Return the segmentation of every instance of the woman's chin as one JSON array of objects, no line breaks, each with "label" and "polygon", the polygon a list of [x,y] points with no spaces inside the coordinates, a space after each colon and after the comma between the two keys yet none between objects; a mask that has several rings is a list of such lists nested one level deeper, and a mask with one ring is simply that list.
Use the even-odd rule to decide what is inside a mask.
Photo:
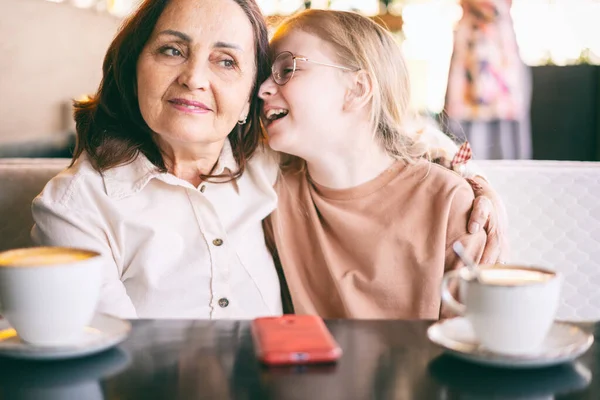
[{"label": "woman's chin", "polygon": [[198,127],[193,127],[194,129],[187,127],[182,127],[179,126],[175,127],[169,127],[172,129],[164,129],[162,133],[158,133],[158,135],[163,141],[173,144],[171,145],[188,144],[206,144],[218,142],[227,138],[227,136],[220,135],[210,129],[202,130],[196,128]]}]

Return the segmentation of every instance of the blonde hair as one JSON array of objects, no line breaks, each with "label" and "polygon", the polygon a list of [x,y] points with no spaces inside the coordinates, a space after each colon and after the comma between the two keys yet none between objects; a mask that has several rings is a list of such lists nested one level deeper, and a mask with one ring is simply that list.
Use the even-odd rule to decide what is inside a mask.
[{"label": "blonde hair", "polygon": [[410,96],[410,85],[407,65],[399,45],[390,32],[370,19],[354,12],[311,9],[294,15],[284,21],[275,32],[271,41],[272,45],[293,30],[300,30],[314,35],[331,44],[335,51],[339,62],[343,65],[365,71],[370,77],[373,88],[371,103],[371,122],[376,139],[380,141],[385,150],[393,157],[411,163],[422,157],[427,155],[427,147],[418,140],[418,131],[408,127],[414,125],[416,118],[409,110]]}]

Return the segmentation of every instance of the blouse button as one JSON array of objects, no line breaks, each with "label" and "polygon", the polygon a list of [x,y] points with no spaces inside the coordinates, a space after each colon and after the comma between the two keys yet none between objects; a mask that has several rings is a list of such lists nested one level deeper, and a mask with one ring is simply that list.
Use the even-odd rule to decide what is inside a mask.
[{"label": "blouse button", "polygon": [[228,299],[224,297],[225,298],[220,298],[218,301],[218,303],[221,308],[225,308],[229,305],[229,301]]},{"label": "blouse button", "polygon": [[213,243],[213,245],[217,246],[221,246],[223,244],[223,240],[218,238],[216,239],[214,239],[212,243]]},{"label": "blouse button", "polygon": [[202,185],[200,188],[200,192],[204,193],[206,189],[206,185]]}]

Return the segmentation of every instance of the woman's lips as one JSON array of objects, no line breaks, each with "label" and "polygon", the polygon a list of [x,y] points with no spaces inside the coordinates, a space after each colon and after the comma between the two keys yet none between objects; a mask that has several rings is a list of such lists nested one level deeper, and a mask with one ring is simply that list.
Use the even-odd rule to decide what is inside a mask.
[{"label": "woman's lips", "polygon": [[203,103],[184,99],[177,98],[173,99],[167,101],[176,109],[183,112],[195,114],[203,114],[213,111]]}]

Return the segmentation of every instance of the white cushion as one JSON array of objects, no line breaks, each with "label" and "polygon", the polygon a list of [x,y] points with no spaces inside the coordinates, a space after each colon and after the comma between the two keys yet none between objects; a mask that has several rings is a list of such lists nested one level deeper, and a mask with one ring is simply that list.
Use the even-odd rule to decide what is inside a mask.
[{"label": "white cushion", "polygon": [[532,161],[477,161],[493,186],[498,191],[506,205],[509,223],[509,236],[511,248],[509,262],[549,267],[564,274],[565,282],[558,314],[558,319],[581,320],[600,320],[600,163],[588,162]]}]

